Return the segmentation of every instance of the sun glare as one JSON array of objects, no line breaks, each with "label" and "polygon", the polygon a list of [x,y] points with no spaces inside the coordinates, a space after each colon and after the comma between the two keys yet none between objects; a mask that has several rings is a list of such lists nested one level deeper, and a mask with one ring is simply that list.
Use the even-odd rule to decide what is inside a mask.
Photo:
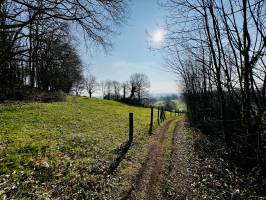
[{"label": "sun glare", "polygon": [[164,36],[165,34],[164,30],[160,29],[159,29],[155,31],[154,31],[152,35],[152,40],[153,42],[158,44],[162,42],[164,40]]}]

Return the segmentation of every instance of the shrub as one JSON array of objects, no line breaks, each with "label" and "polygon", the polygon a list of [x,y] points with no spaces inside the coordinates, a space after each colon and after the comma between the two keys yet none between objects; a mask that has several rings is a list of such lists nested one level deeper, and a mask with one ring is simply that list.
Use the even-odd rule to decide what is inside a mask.
[{"label": "shrub", "polygon": [[43,91],[41,90],[24,87],[24,88],[19,89],[15,92],[13,97],[8,99],[17,100],[29,101],[46,102],[51,102],[66,101],[66,95],[62,90],[56,91]]}]

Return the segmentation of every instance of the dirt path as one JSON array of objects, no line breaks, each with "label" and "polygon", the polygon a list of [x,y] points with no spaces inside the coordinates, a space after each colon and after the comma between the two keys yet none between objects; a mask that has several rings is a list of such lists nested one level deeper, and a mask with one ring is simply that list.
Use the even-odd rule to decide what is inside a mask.
[{"label": "dirt path", "polygon": [[166,179],[171,182],[172,188],[167,189],[172,192],[165,194],[164,199],[176,199],[180,200],[193,199],[198,199],[196,191],[194,189],[193,179],[193,175],[195,171],[195,163],[192,157],[193,153],[193,148],[190,140],[186,138],[187,136],[184,131],[187,131],[184,126],[184,121],[180,121],[176,126],[172,140],[172,150],[170,163],[171,162],[169,167],[168,172]]},{"label": "dirt path", "polygon": [[[185,132],[184,121],[177,121],[173,119],[167,121],[160,130],[156,138],[149,148],[149,152],[146,160],[140,170],[133,189],[128,199],[146,200],[173,199],[183,200],[190,199],[197,199],[197,196],[193,186],[193,174],[195,170],[195,163],[190,161],[191,156],[193,152],[192,146],[187,139]],[[172,142],[166,146],[166,141],[167,137],[171,137]],[[170,149],[170,155],[167,155],[166,148]],[[174,132],[170,127],[174,126]]]},{"label": "dirt path", "polygon": [[[184,120],[176,120],[172,119],[165,122],[151,143],[148,148],[148,155],[144,163],[140,169],[134,184],[125,199],[138,200],[186,200],[209,199],[248,199],[243,197],[247,196],[245,193],[245,181],[239,182],[239,177],[235,170],[230,171],[231,169],[228,163],[216,153],[212,152],[217,146],[213,147],[218,143],[212,144],[202,133],[198,133],[185,124]],[[244,181],[245,175],[240,174]]]},{"label": "dirt path", "polygon": [[129,199],[133,199],[150,200],[158,199],[160,195],[160,191],[162,176],[162,172],[164,168],[164,143],[166,139],[169,127],[170,127],[171,123],[175,123],[173,119],[166,121],[162,128],[161,129],[154,142],[152,143],[151,144],[149,148],[149,152],[146,160],[140,170],[140,172],[138,175],[137,180],[129,198]]}]

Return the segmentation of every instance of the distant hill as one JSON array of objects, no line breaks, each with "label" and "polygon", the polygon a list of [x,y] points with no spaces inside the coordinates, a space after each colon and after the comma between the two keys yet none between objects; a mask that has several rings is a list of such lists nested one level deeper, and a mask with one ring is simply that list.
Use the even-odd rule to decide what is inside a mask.
[{"label": "distant hill", "polygon": [[151,94],[152,97],[156,99],[164,98],[167,97],[172,96],[176,96],[178,98],[183,94],[179,92],[176,93],[155,93]]},{"label": "distant hill", "polygon": [[[185,102],[179,99],[174,99],[176,100],[171,100],[176,103],[176,108],[181,111],[186,111],[187,109]],[[163,106],[164,104],[164,100],[159,100],[155,102],[155,106]]]}]

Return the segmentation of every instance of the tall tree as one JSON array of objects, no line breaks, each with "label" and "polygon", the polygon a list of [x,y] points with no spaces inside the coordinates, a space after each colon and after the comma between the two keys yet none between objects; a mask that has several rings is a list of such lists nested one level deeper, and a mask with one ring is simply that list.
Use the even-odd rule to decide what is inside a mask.
[{"label": "tall tree", "polygon": [[[55,74],[64,75],[74,68],[69,67],[63,54],[60,54],[59,50],[63,46],[68,46],[66,51],[73,48],[71,45],[72,41],[70,40],[68,27],[75,25],[79,31],[83,30],[86,41],[88,41],[107,50],[111,43],[111,35],[115,32],[115,28],[123,22],[126,15],[127,0],[110,1],[94,0],[87,0],[75,1],[63,0],[59,1],[53,0],[0,0],[0,7],[0,74],[0,98],[16,98],[16,93],[26,87],[28,88],[48,91],[53,90],[62,89],[58,80]],[[72,79],[65,85],[64,92],[70,90]],[[80,76],[75,73],[71,78]],[[78,60],[74,58],[74,63]],[[69,73],[66,77],[70,77]]]},{"label": "tall tree", "polygon": [[148,76],[144,74],[140,73],[134,73],[136,74],[132,74],[130,77],[129,83],[131,92],[130,97],[131,98],[137,97],[135,98],[137,98],[139,102],[147,95],[149,87],[150,87],[150,82]]},{"label": "tall tree", "polygon": [[95,76],[90,74],[86,76],[85,81],[85,87],[88,93],[90,98],[91,98],[93,93],[95,93],[98,89],[99,84],[98,83]]},{"label": "tall tree", "polygon": [[127,91],[129,86],[129,84],[128,81],[124,82],[121,84],[123,95],[123,100],[125,100],[127,95]]},{"label": "tall tree", "polygon": [[[262,118],[266,111],[264,100],[266,71],[265,64],[266,39],[265,15],[266,5],[264,1],[251,0],[231,1],[226,1],[202,0],[198,1],[190,0],[182,0],[180,1],[168,1],[166,6],[171,9],[171,16],[168,22],[169,34],[166,41],[165,48],[168,55],[168,65],[183,81],[188,108],[188,112],[190,120],[195,123],[210,124],[216,123],[220,126],[223,133],[227,147],[232,147],[232,138],[238,133],[238,137],[244,137],[243,141],[248,143],[240,145],[252,147],[257,153],[257,161],[261,160],[261,140],[262,129],[259,127],[265,127]],[[240,131],[236,132],[234,128],[236,120]]]},{"label": "tall tree", "polygon": [[113,92],[114,98],[114,99],[118,100],[120,97],[121,84],[117,81],[112,81]]}]

